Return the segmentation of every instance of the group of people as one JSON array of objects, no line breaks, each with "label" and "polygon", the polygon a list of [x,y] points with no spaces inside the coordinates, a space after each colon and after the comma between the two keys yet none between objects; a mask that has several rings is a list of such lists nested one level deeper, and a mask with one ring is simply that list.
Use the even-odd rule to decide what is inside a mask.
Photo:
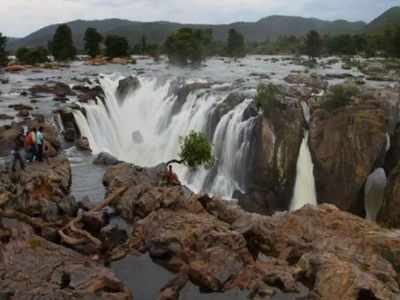
[{"label": "group of people", "polygon": [[[16,171],[17,163],[19,163],[21,169],[25,171],[25,160],[29,162],[37,161],[42,162],[44,153],[44,137],[43,133],[44,129],[42,126],[38,128],[33,128],[29,131],[25,130],[18,135],[15,141],[15,146],[12,153],[13,158],[12,167],[12,171],[14,172]],[[25,151],[26,155],[23,155],[22,151]]]}]

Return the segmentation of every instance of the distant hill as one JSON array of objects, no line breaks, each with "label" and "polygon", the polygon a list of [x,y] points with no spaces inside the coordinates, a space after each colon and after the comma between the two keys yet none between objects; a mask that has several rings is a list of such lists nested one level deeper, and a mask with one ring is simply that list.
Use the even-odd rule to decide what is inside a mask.
[{"label": "distant hill", "polygon": [[389,28],[400,27],[400,7],[393,7],[385,12],[374,20],[369,24],[367,26],[367,31],[371,33],[378,33],[382,32],[387,28]]},{"label": "distant hill", "polygon": [[[229,29],[234,28],[243,33],[248,42],[261,41],[268,39],[273,39],[281,35],[291,35],[300,36],[304,35],[311,30],[316,30],[323,34],[361,33],[366,31],[373,32],[380,30],[388,25],[400,24],[400,7],[394,7],[383,14],[369,24],[362,22],[349,22],[344,20],[330,21],[326,21],[314,18],[307,18],[291,16],[284,16],[276,15],[267,17],[255,22],[239,22],[230,24],[218,25],[196,24],[184,24],[168,22],[136,22],[127,20],[115,19],[110,19],[90,21],[78,20],[67,23],[72,28],[74,43],[78,49],[83,49],[83,39],[84,33],[88,27],[94,27],[104,35],[111,34],[118,34],[127,37],[132,46],[140,41],[141,37],[145,35],[149,43],[163,43],[168,35],[178,29],[183,27],[202,28],[210,28],[213,30],[215,39],[221,41],[226,40]],[[57,27],[60,24],[55,24],[43,28],[23,38],[11,40],[8,45],[9,50],[14,50],[22,46],[47,46],[48,41],[51,40]]]}]

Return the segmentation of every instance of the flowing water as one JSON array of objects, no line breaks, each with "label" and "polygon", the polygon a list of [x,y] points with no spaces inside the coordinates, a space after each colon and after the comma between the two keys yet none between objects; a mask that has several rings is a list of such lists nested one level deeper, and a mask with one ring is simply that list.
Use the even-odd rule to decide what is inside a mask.
[{"label": "flowing water", "polygon": [[376,221],[377,216],[382,206],[384,198],[384,194],[387,183],[387,177],[385,172],[383,168],[377,168],[368,178],[365,187],[365,203],[366,219],[373,221]]}]

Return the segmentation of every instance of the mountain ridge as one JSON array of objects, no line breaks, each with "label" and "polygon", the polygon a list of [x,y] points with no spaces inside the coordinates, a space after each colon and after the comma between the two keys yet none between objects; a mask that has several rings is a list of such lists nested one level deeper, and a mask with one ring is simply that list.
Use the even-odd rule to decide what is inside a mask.
[{"label": "mountain ridge", "polygon": [[[95,27],[102,35],[117,34],[127,37],[132,46],[140,41],[141,37],[145,35],[149,43],[163,43],[167,36],[172,32],[182,27],[203,28],[212,28],[216,41],[222,41],[226,40],[229,29],[233,28],[243,33],[248,42],[260,42],[269,39],[273,39],[281,35],[291,35],[300,36],[304,35],[311,30],[316,30],[323,34],[342,34],[347,33],[352,34],[366,32],[371,32],[373,27],[380,26],[385,23],[386,18],[393,19],[393,15],[397,16],[397,11],[399,11],[399,21],[400,19],[400,7],[393,7],[382,14],[369,24],[361,21],[351,22],[341,19],[331,21],[327,21],[316,18],[307,18],[296,16],[273,15],[262,18],[254,22],[236,22],[228,24],[187,24],[165,21],[144,22],[113,18],[98,20],[85,20],[79,19],[67,23],[71,28],[75,45],[79,50],[83,49],[83,37],[85,32],[88,27]],[[30,34],[23,38],[11,40],[8,45],[8,49],[12,51],[20,47],[47,46],[48,41],[51,40],[58,25],[64,23],[59,23],[46,26]]]}]

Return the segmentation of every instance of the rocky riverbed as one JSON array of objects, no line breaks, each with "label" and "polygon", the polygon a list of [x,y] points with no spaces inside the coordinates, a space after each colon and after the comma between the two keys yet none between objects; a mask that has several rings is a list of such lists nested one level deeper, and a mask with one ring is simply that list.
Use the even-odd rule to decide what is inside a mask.
[{"label": "rocky riverbed", "polygon": [[[287,58],[264,62],[277,72],[270,74],[260,67],[264,58],[251,58],[243,67],[222,61],[198,71],[207,80],[194,82],[177,80],[166,94],[176,96],[171,115],[165,122],[171,122],[194,96],[201,100],[204,95],[224,95],[222,101],[218,98],[207,123],[206,132],[212,138],[220,123],[244,102],[247,106],[237,120],[251,125],[239,141],[249,138],[241,177],[231,176],[245,187],[233,194],[239,201],[228,201],[216,196],[207,196],[203,189],[195,193],[185,186],[166,186],[162,180],[164,165],[148,167],[126,162],[122,155],[117,158],[97,151],[113,144],[94,145],[87,134],[92,128],[83,128],[77,120],[77,111],[86,119],[92,118],[88,109],[97,109],[103,105],[111,116],[110,91],[104,88],[104,79],[109,66],[85,66],[75,63],[69,68],[47,71],[34,69],[14,74],[0,86],[1,100],[0,154],[2,165],[0,173],[0,299],[182,299],[337,299],[339,290],[342,299],[399,299],[400,292],[400,223],[398,203],[399,167],[399,85],[388,80],[371,81],[371,76],[386,78],[383,69],[364,67],[360,70],[329,72],[329,64],[313,74],[298,66],[290,68]],[[16,137],[22,129],[43,126],[48,153],[46,161],[30,163],[25,171],[9,172],[9,156]],[[160,71],[164,72],[155,85],[161,85],[178,71],[144,60],[143,65],[112,67],[122,80],[116,80],[116,101],[122,105],[131,100],[131,94],[142,93],[144,70],[151,76]],[[312,160],[318,206],[306,206],[297,211],[288,212],[293,197],[300,148],[305,136],[310,136],[307,143]],[[383,170],[388,177],[384,194],[376,196],[377,223],[366,220],[366,183],[375,170]],[[280,89],[276,99],[280,104],[263,114],[251,100],[258,82],[273,83]],[[334,85],[344,83],[358,86],[358,91],[346,105],[330,109],[324,104],[335,92]],[[137,130],[128,134],[139,148],[149,138]],[[225,78],[210,78],[213,70],[222,70],[225,65],[233,71]],[[208,174],[204,186],[220,173],[223,165]],[[187,175],[189,187],[194,177],[203,174]]]}]

